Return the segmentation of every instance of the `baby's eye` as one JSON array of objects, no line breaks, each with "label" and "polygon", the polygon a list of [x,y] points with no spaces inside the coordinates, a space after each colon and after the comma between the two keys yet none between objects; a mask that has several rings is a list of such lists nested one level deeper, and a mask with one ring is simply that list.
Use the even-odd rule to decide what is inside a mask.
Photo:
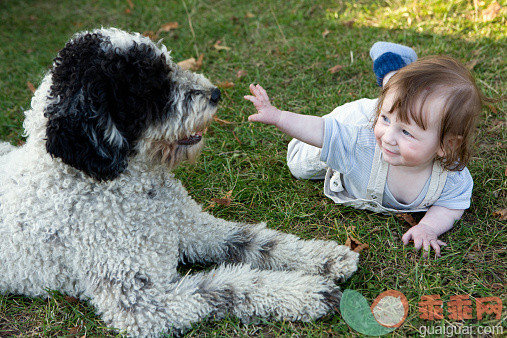
[{"label": "baby's eye", "polygon": [[407,136],[413,136],[410,134],[411,133],[406,130],[402,130],[402,133]]},{"label": "baby's eye", "polygon": [[389,123],[390,122],[388,118],[384,115],[381,115],[381,118],[383,122]]}]

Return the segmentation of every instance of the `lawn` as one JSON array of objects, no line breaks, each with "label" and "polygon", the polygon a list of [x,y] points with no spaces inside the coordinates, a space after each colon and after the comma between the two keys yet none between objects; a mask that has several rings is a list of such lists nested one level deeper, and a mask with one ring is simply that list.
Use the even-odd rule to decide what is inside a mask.
[{"label": "lawn", "polygon": [[[243,99],[250,83],[262,83],[278,108],[305,114],[324,115],[337,106],[364,97],[376,98],[378,92],[368,51],[374,41],[385,40],[412,46],[420,56],[443,54],[454,56],[470,68],[483,92],[489,97],[500,98],[507,89],[507,4],[490,1],[429,0],[355,1],[298,0],[276,1],[127,0],[55,1],[27,0],[1,0],[0,5],[0,138],[16,145],[23,143],[23,111],[29,108],[31,95],[55,56],[75,31],[111,26],[144,33],[163,40],[176,62],[203,55],[202,72],[223,91],[216,122],[208,129],[205,149],[196,165],[183,164],[175,172],[194,198],[217,217],[244,222],[267,222],[268,227],[291,233],[306,239],[315,238],[333,240],[343,244],[350,236],[370,246],[361,252],[360,268],[341,288],[359,291],[371,303],[381,292],[392,289],[402,292],[409,301],[409,314],[403,325],[390,335],[397,336],[418,335],[421,327],[480,327],[506,325],[492,315],[478,320],[473,299],[498,296],[506,305],[505,280],[507,241],[506,221],[496,214],[507,207],[507,180],[506,103],[501,101],[483,110],[475,145],[475,155],[468,167],[474,179],[472,206],[450,232],[440,238],[448,244],[439,259],[426,259],[410,245],[404,247],[400,238],[411,225],[402,219],[335,205],[323,195],[322,182],[298,181],[291,177],[285,159],[288,138],[274,128],[248,122],[247,117],[254,112],[251,104]],[[51,291],[50,299],[31,299],[14,295],[0,296],[0,336],[115,336],[115,331],[107,329],[88,304]],[[245,325],[235,318],[199,323],[189,332],[189,336],[357,336],[339,314],[331,314],[313,323],[267,322]],[[447,302],[455,295],[470,295],[474,305],[473,319],[462,321],[449,319]],[[444,320],[430,321],[419,318],[419,301],[426,295],[439,295],[444,303]],[[212,200],[229,198],[231,203],[221,204]],[[204,267],[185,267],[194,271]]]}]

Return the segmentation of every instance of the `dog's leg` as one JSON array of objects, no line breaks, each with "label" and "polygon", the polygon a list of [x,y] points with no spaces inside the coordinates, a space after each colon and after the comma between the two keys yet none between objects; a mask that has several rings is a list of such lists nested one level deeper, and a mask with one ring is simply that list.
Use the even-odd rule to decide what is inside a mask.
[{"label": "dog's leg", "polygon": [[299,272],[270,271],[253,269],[247,265],[230,265],[219,267],[210,271],[186,276],[175,282],[165,285],[148,285],[145,280],[140,286],[134,280],[121,284],[116,281],[95,289],[91,301],[101,313],[106,324],[125,331],[134,336],[154,336],[166,332],[181,334],[193,324],[206,319],[221,319],[227,314],[238,317],[245,322],[250,322],[257,317],[306,321],[314,320],[338,308],[341,293],[332,281],[321,276],[309,275]]},{"label": "dog's leg", "polygon": [[298,270],[310,274],[319,274],[337,281],[342,281],[350,277],[357,269],[359,254],[352,251],[347,247],[332,241],[314,240],[303,240],[295,236],[266,228],[264,224],[250,226],[218,219],[208,214],[202,214],[189,231],[182,230],[180,253],[181,259],[192,263],[199,262],[232,263],[246,263],[255,268],[278,270]]}]

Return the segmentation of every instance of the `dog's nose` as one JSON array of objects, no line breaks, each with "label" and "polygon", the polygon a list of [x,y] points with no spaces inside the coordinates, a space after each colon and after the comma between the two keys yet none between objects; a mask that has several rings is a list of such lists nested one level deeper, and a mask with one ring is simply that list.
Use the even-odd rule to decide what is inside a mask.
[{"label": "dog's nose", "polygon": [[215,104],[219,102],[221,95],[220,89],[216,88],[212,90],[211,95],[211,102],[215,103]]}]

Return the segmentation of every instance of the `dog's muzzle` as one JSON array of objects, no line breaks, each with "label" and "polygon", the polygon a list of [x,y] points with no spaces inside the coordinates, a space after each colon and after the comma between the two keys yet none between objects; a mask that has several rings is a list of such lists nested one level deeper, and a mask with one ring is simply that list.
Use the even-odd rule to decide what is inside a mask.
[{"label": "dog's muzzle", "polygon": [[192,145],[196,144],[200,142],[202,138],[202,132],[199,132],[189,137],[188,138],[177,141],[177,144],[180,145]]}]

